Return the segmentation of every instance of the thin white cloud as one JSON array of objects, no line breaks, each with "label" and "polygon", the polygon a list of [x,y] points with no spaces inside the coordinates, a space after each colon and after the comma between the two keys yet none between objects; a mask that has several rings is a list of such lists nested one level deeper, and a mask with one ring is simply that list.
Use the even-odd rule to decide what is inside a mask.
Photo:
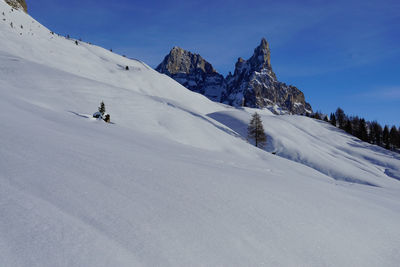
[{"label": "thin white cloud", "polygon": [[381,100],[394,101],[400,100],[400,86],[395,86],[397,87],[391,87],[378,89],[362,93],[358,96],[360,96],[364,98]]}]

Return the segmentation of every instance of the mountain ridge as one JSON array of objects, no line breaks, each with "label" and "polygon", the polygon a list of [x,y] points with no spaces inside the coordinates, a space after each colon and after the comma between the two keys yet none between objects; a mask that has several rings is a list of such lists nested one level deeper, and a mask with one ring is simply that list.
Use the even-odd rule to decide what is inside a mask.
[{"label": "mountain ridge", "polygon": [[[156,70],[169,76],[190,90],[204,95],[214,101],[236,106],[243,106],[255,108],[271,108],[276,114],[280,108],[292,114],[303,114],[312,113],[312,108],[310,104],[305,101],[304,93],[296,87],[279,81],[271,66],[271,54],[268,42],[265,38],[262,38],[260,44],[255,48],[252,56],[246,60],[239,57],[235,65],[234,74],[230,73],[225,77],[218,73],[210,63],[204,59],[199,54],[195,54],[181,48],[174,47],[161,63],[157,66]],[[200,66],[208,66],[208,71]],[[199,59],[201,64],[194,65]]]}]

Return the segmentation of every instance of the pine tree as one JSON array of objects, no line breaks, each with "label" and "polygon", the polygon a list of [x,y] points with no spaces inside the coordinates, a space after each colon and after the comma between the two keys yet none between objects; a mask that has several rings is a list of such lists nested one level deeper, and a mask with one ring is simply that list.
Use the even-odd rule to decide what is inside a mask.
[{"label": "pine tree", "polygon": [[346,117],[344,111],[339,107],[338,107],[335,113],[336,118],[339,125],[339,128],[343,129],[345,125],[345,121]]},{"label": "pine tree", "polygon": [[378,122],[374,121],[372,123],[371,121],[369,128],[370,126],[370,137],[371,143],[381,146],[382,142],[382,128],[380,124]]},{"label": "pine tree", "polygon": [[358,122],[358,128],[359,138],[363,141],[368,142],[370,141],[368,137],[368,133],[366,124],[365,119],[361,118]]},{"label": "pine tree", "polygon": [[396,143],[397,148],[400,148],[400,125],[398,128],[397,134],[398,132],[397,137],[397,145]]},{"label": "pine tree", "polygon": [[253,115],[248,127],[248,137],[249,139],[253,139],[255,142],[255,146],[261,148],[265,146],[267,140],[261,119],[258,113],[256,111]]},{"label": "pine tree", "polygon": [[389,149],[390,145],[389,140],[389,129],[387,125],[385,125],[383,132],[383,137],[382,135],[383,142],[385,146],[383,146],[387,149]]},{"label": "pine tree", "polygon": [[359,122],[360,120],[358,116],[353,116],[355,117],[351,117],[351,122],[353,131],[353,135],[360,139],[361,139],[360,136],[359,126],[360,124]]},{"label": "pine tree", "polygon": [[397,145],[397,139],[399,138],[399,134],[395,126],[392,126],[392,127],[389,134],[390,147],[391,149],[395,149]]},{"label": "pine tree", "polygon": [[334,126],[336,127],[337,125],[336,117],[335,114],[331,113],[330,118],[330,123]]},{"label": "pine tree", "polygon": [[353,134],[353,129],[351,119],[350,119],[346,120],[346,122],[344,128],[345,131],[350,134]]},{"label": "pine tree", "polygon": [[318,112],[317,111],[314,115],[314,118],[318,120],[321,120],[321,114]]},{"label": "pine tree", "polygon": [[98,111],[102,114],[103,117],[106,111],[104,102],[102,101],[99,108],[98,107]]}]

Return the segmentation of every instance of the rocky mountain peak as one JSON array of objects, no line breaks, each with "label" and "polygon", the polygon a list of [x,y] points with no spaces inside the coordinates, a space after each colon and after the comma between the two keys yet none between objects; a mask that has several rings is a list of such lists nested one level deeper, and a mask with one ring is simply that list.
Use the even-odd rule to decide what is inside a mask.
[{"label": "rocky mountain peak", "polygon": [[200,93],[215,101],[219,102],[226,88],[225,80],[223,76],[216,71],[211,64],[204,59],[198,54],[194,54],[179,47],[175,46],[159,65],[156,69],[158,72],[166,74],[192,91]]},{"label": "rocky mountain peak", "polygon": [[237,61],[237,63],[243,63],[245,60],[241,57],[239,57]]},{"label": "rocky mountain peak", "polygon": [[272,69],[271,62],[271,55],[269,45],[266,39],[263,37],[260,43],[254,50],[254,54],[247,60],[242,59],[244,58],[239,57],[235,65],[235,76],[239,77],[245,77],[249,78],[250,73],[258,72],[267,73],[272,78],[276,80],[276,76]]},{"label": "rocky mountain peak", "polygon": [[270,50],[269,45],[266,39],[262,38],[260,45],[254,49],[254,53],[253,56],[249,59],[249,63],[251,64],[253,69],[259,71],[263,69],[267,69],[272,70],[271,61]]},{"label": "rocky mountain peak", "polygon": [[269,49],[269,45],[266,39],[263,37],[261,41],[261,43],[259,47],[266,48],[264,49]]},{"label": "rocky mountain peak", "polygon": [[215,71],[211,64],[206,61],[198,54],[194,54],[179,47],[174,47],[161,64],[155,70],[166,74],[187,88],[191,90],[202,94],[214,101],[222,102],[234,106],[244,106],[256,108],[269,108],[273,107],[275,111],[277,106],[281,109],[294,114],[304,114],[312,112],[312,108],[305,100],[304,94],[300,90],[293,86],[278,81],[276,76],[272,69],[271,62],[271,54],[268,42],[264,37],[254,50],[254,54],[247,60],[239,57],[235,65],[234,75],[230,72],[226,78]]},{"label": "rocky mountain peak", "polygon": [[6,3],[12,7],[16,9],[21,9],[25,11],[27,14],[27,5],[25,1],[26,0],[5,0]]},{"label": "rocky mountain peak", "polygon": [[165,57],[163,62],[155,69],[163,73],[170,74],[185,73],[187,74],[195,71],[197,72],[212,73],[216,73],[216,72],[212,65],[205,60],[198,54],[194,54],[179,47],[175,46],[171,50],[169,54]]}]

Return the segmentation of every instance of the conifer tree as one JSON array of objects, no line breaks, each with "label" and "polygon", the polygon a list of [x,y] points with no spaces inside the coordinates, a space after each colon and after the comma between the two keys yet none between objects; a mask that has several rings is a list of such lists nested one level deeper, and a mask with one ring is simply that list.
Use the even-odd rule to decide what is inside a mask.
[{"label": "conifer tree", "polygon": [[400,125],[399,128],[397,130],[397,139],[396,137],[397,141],[396,144],[397,148],[400,148]]},{"label": "conifer tree", "polygon": [[397,146],[396,144],[397,148],[400,148],[400,127],[399,125],[397,132]]},{"label": "conifer tree", "polygon": [[399,136],[399,134],[395,126],[392,126],[392,127],[389,134],[390,147],[391,149],[395,149],[397,145],[397,140]]},{"label": "conifer tree", "polygon": [[335,114],[331,113],[330,118],[330,123],[334,126],[336,127],[337,125],[336,126],[337,123]]},{"label": "conifer tree", "polygon": [[317,111],[314,115],[314,118],[318,120],[321,120],[321,114],[318,112]]},{"label": "conifer tree", "polygon": [[353,134],[353,130],[352,123],[350,119],[346,120],[346,122],[344,128],[345,131],[350,134]]},{"label": "conifer tree", "polygon": [[390,145],[389,140],[389,129],[387,125],[385,125],[383,132],[382,138],[386,149],[389,149]]},{"label": "conifer tree", "polygon": [[338,107],[335,113],[336,118],[339,125],[339,128],[343,129],[345,125],[345,121],[346,117],[344,111],[339,107]]},{"label": "conifer tree", "polygon": [[353,131],[353,135],[360,139],[361,139],[360,135],[360,131],[359,127],[360,123],[359,122],[360,120],[358,116],[355,116],[351,117],[351,122]]},{"label": "conifer tree", "polygon": [[98,111],[102,114],[103,117],[106,111],[104,102],[102,101],[99,108],[98,107]]},{"label": "conifer tree", "polygon": [[267,140],[261,119],[258,113],[256,111],[252,116],[252,118],[248,126],[248,138],[254,140],[255,142],[255,146],[261,148],[265,146]]},{"label": "conifer tree", "polygon": [[382,128],[380,124],[378,122],[374,121],[370,123],[370,139],[372,143],[377,145],[381,146],[382,142]]},{"label": "conifer tree", "polygon": [[363,141],[367,142],[370,141],[368,137],[368,133],[366,124],[365,119],[361,118],[358,122],[359,123],[358,126],[359,138]]}]

